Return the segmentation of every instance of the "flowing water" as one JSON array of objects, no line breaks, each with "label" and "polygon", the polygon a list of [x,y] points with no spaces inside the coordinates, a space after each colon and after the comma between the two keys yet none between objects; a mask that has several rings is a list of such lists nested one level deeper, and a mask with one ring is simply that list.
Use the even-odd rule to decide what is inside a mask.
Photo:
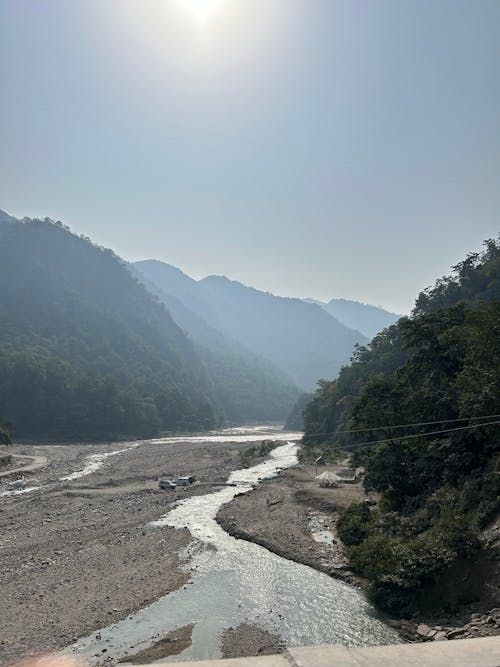
[{"label": "flowing water", "polygon": [[[159,540],[163,526],[187,527],[192,535],[207,548],[192,551],[188,561],[193,580],[182,588],[165,596],[136,614],[76,642],[68,650],[90,662],[102,660],[104,648],[106,658],[117,658],[147,647],[175,628],[194,623],[192,645],[180,655],[169,660],[207,659],[220,657],[219,638],[222,631],[244,622],[253,623],[281,635],[288,646],[334,643],[356,646],[396,643],[399,639],[396,633],[382,622],[360,592],[309,567],[282,558],[255,544],[231,537],[214,521],[219,508],[238,494],[248,492],[262,479],[274,476],[282,469],[293,466],[297,461],[297,445],[292,441],[274,449],[265,462],[248,469],[234,471],[227,481],[237,484],[208,494],[185,499],[164,516],[150,524],[150,529],[157,530]],[[235,440],[235,433],[225,436],[225,440]],[[253,437],[243,436],[247,441],[254,441]],[[262,440],[261,433],[255,440]]]}]

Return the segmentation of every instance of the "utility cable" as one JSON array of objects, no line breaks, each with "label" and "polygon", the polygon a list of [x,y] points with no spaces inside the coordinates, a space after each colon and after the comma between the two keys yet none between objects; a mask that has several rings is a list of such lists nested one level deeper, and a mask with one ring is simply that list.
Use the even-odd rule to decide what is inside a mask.
[{"label": "utility cable", "polygon": [[494,421],[480,424],[470,425],[428,432],[395,437],[393,438],[386,438],[379,440],[363,442],[350,445],[348,444],[344,446],[347,451],[354,448],[367,446],[410,439],[423,437],[431,435],[436,435],[453,432],[495,425],[500,425],[500,421]]},{"label": "utility cable", "polygon": [[500,418],[500,414],[493,414],[491,415],[479,416],[440,420],[436,421],[421,422],[395,425],[391,425],[375,427],[371,427],[352,429],[331,432],[315,433],[307,434],[309,437],[346,434],[361,432],[386,430],[433,425],[445,423],[454,423],[462,421],[467,421],[485,419],[493,419]]}]

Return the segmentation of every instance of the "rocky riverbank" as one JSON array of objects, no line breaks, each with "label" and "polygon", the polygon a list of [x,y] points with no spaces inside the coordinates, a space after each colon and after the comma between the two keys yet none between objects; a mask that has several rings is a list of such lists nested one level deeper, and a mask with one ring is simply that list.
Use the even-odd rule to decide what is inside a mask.
[{"label": "rocky riverbank", "polygon": [[[335,527],[339,509],[366,497],[361,484],[345,485],[338,488],[321,488],[314,480],[315,468],[301,465],[283,472],[276,479],[264,481],[251,493],[237,497],[230,503],[222,507],[216,519],[224,529],[235,537],[254,542],[284,557],[307,565],[357,587],[363,587],[364,582],[351,571],[343,545],[337,536]],[[468,604],[455,602],[455,613],[437,609],[431,614],[414,616],[408,619],[387,620],[388,624],[395,628],[405,641],[434,641],[487,636],[500,634],[500,606],[491,606],[491,598],[483,599]],[[483,555],[482,580],[487,578],[489,587],[498,589],[500,530],[499,526],[485,533],[488,543]],[[471,591],[479,581],[471,573],[464,571],[461,576]]]},{"label": "rocky riverbank", "polygon": [[[190,575],[181,555],[192,541],[189,531],[170,528],[150,529],[147,523],[163,515],[180,499],[190,495],[207,493],[212,489],[202,484],[226,479],[229,473],[240,466],[242,450],[248,447],[247,443],[188,442],[165,444],[148,442],[133,448],[130,443],[90,445],[38,446],[13,446],[13,451],[22,454],[47,456],[49,463],[26,478],[29,487],[36,486],[38,490],[19,495],[3,495],[0,504],[0,589],[2,593],[2,631],[0,637],[0,664],[9,664],[35,654],[64,648],[78,638],[126,617],[167,593],[189,584]],[[193,474],[201,484],[172,491],[158,490],[157,476],[175,477],[183,474]],[[120,450],[125,451],[105,459],[104,466],[88,475],[65,482],[57,481],[86,467],[90,456]],[[170,640],[160,645],[159,650],[172,648]],[[7,489],[7,479],[0,481],[0,491]]]},{"label": "rocky riverbank", "polygon": [[353,485],[343,490],[319,488],[317,483],[311,483],[311,472],[303,465],[280,473],[279,478],[264,481],[252,492],[235,498],[231,503],[223,506],[217,515],[217,522],[232,536],[254,542],[283,557],[312,567],[359,588],[362,582],[350,569],[343,545],[335,534],[336,512],[340,498],[333,499],[328,491],[344,491],[341,502],[348,503],[364,494],[359,485]]},{"label": "rocky riverbank", "polygon": [[223,632],[220,641],[222,654],[223,658],[230,658],[267,655],[274,655],[282,652],[287,648],[279,635],[268,631],[253,624],[243,623],[237,626],[229,628]]}]

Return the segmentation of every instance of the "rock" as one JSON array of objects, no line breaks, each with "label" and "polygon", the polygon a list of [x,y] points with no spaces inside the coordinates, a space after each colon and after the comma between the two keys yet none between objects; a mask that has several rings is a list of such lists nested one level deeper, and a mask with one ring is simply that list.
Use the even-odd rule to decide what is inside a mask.
[{"label": "rock", "polygon": [[465,633],[465,629],[463,628],[458,628],[447,632],[446,636],[448,637],[446,638],[451,640],[457,638],[461,636]]},{"label": "rock", "polygon": [[436,634],[438,632],[435,630],[429,630],[431,631],[427,634],[427,638],[428,637],[432,639]]},{"label": "rock", "polygon": [[417,634],[423,637],[427,636],[431,629],[428,625],[422,624],[421,624],[417,626],[417,631],[416,629]]},{"label": "rock", "polygon": [[440,641],[447,640],[447,637],[446,632],[442,631],[437,631],[433,638],[434,641]]}]

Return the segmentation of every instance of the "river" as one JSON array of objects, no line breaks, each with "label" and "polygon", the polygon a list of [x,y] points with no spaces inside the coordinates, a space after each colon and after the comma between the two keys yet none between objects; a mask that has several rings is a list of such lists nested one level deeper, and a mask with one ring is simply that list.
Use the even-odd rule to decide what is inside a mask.
[{"label": "river", "polygon": [[[192,645],[171,661],[220,658],[219,637],[223,630],[244,622],[253,623],[281,635],[288,646],[339,643],[352,646],[362,646],[400,642],[396,632],[383,623],[362,593],[343,583],[313,569],[278,556],[258,545],[231,537],[214,520],[221,505],[230,502],[235,495],[248,492],[262,479],[275,476],[281,470],[297,464],[297,442],[289,441],[273,450],[265,462],[247,469],[233,471],[227,481],[236,484],[205,495],[191,497],[181,501],[164,516],[148,525],[146,529],[157,530],[160,539],[163,526],[186,527],[203,548],[193,548],[186,556],[192,578],[188,585],[163,597],[138,613],[77,641],[68,650],[91,663],[102,660],[104,650],[107,658],[115,659],[146,648],[172,630],[185,625],[194,624]],[[267,436],[264,431],[239,435],[252,443]],[[234,440],[236,433],[212,436],[215,442]]]}]

